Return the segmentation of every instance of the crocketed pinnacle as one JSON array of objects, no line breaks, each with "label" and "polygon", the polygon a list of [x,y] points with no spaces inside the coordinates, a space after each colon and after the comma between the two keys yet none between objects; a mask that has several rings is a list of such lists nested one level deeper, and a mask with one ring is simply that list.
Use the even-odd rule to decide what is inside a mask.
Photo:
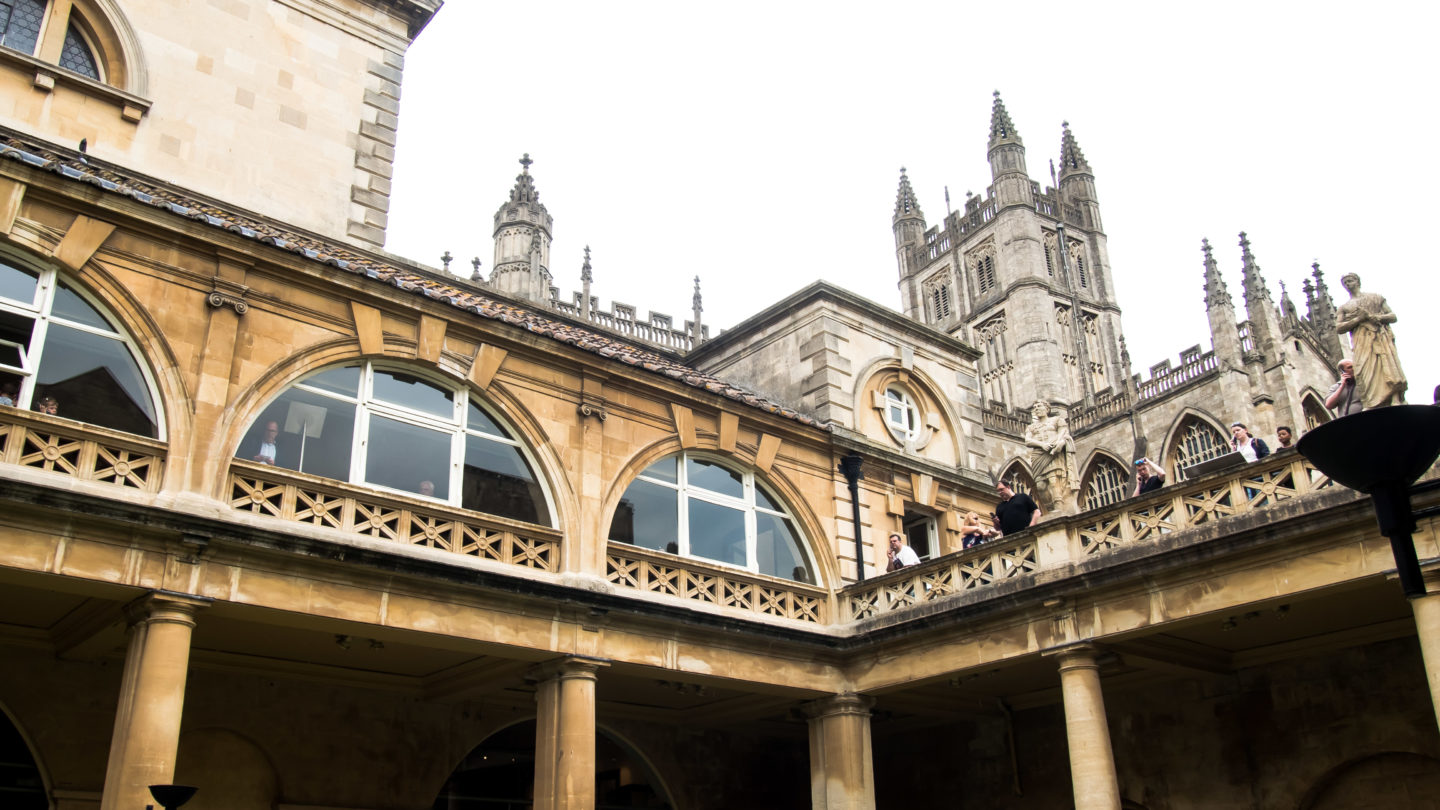
[{"label": "crocketed pinnacle", "polygon": [[1061,164],[1060,179],[1072,174],[1090,173],[1090,168],[1083,153],[1069,127],[1068,122],[1062,122]]},{"label": "crocketed pinnacle", "polygon": [[998,145],[1012,143],[1018,145],[1023,143],[1005,107],[997,89],[994,93],[989,145],[992,149]]},{"label": "crocketed pinnacle", "polygon": [[1202,252],[1204,256],[1204,283],[1205,303],[1207,311],[1218,307],[1233,308],[1233,303],[1214,256],[1208,239],[1202,239]]},{"label": "crocketed pinnacle", "polygon": [[517,175],[515,185],[511,192],[510,197],[511,202],[537,204],[539,195],[534,185],[533,178],[529,173],[528,168],[533,162],[527,152],[520,160],[522,167],[522,173]]},{"label": "crocketed pinnacle", "polygon": [[692,300],[692,304],[693,312],[697,315],[703,311],[702,302],[702,297],[700,285],[700,278],[698,275],[694,277],[694,292]]},{"label": "crocketed pinnacle", "polygon": [[593,282],[593,277],[591,261],[591,248],[587,245],[584,249],[584,259],[581,270],[580,280],[586,284]]},{"label": "crocketed pinnacle", "polygon": [[900,168],[900,178],[894,215],[894,220],[898,221],[902,219],[914,218],[923,220],[924,216],[917,201],[904,167]]},{"label": "crocketed pinnacle", "polygon": [[1240,239],[1239,243],[1242,249],[1243,277],[1243,287],[1248,308],[1262,301],[1272,301],[1271,296],[1260,269],[1250,249],[1250,243],[1246,233],[1242,231],[1239,235]]}]

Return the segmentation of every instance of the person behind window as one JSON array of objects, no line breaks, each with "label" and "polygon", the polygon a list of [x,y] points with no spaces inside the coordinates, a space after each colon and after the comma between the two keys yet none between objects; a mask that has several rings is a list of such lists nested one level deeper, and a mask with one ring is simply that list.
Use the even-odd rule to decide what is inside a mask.
[{"label": "person behind window", "polygon": [[43,396],[34,407],[34,410],[40,413],[51,415],[58,415],[59,404],[57,399],[52,396]]},{"label": "person behind window", "polygon": [[15,406],[18,395],[18,387],[13,383],[8,382],[0,385],[0,405],[11,406]]},{"label": "person behind window", "polygon": [[1326,407],[1331,409],[1338,416],[1345,416],[1360,412],[1364,409],[1363,397],[1357,394],[1353,360],[1345,359],[1339,362],[1341,378],[1332,386],[1325,401]]},{"label": "person behind window", "polygon": [[1147,458],[1142,458],[1135,461],[1136,471],[1136,487],[1131,497],[1136,497],[1160,489],[1165,483],[1165,472]]},{"label": "person behind window", "polygon": [[1277,445],[1276,450],[1294,448],[1294,443],[1293,430],[1288,426],[1279,426],[1276,431]]},{"label": "person behind window", "polygon": [[917,565],[921,562],[916,552],[904,543],[902,535],[898,533],[892,533],[889,537],[888,565],[886,571],[895,571],[907,566]]},{"label": "person behind window", "polygon": [[435,489],[435,485],[433,481],[428,480],[420,481],[419,488],[419,494],[424,497],[434,497]]},{"label": "person behind window", "polygon": [[972,511],[966,514],[960,530],[962,535],[962,548],[969,549],[999,535],[999,530],[991,526],[984,525],[976,512]]},{"label": "person behind window", "polygon": [[1014,492],[1010,484],[1003,480],[996,485],[996,491],[1002,500],[996,508],[996,514],[1001,533],[1007,535],[1018,532],[1039,522],[1042,513],[1040,508],[1028,494]]},{"label": "person behind window", "polygon": [[276,464],[277,444],[279,429],[277,421],[270,421],[266,424],[258,451],[251,459],[255,462],[268,465]]},{"label": "person behind window", "polygon": [[1250,435],[1245,425],[1239,422],[1231,424],[1232,440],[1232,448],[1243,456],[1247,462],[1253,462],[1270,455],[1270,449],[1263,440]]}]

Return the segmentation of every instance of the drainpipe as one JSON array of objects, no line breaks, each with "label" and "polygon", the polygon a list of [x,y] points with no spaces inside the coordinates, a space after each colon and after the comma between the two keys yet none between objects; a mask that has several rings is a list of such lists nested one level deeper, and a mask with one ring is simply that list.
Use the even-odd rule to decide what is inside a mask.
[{"label": "drainpipe", "polygon": [[852,502],[852,516],[855,540],[857,567],[857,581],[863,582],[865,578],[862,537],[861,532],[861,518],[858,481],[863,477],[861,465],[863,460],[858,454],[852,452],[840,459],[838,469],[846,479]]}]

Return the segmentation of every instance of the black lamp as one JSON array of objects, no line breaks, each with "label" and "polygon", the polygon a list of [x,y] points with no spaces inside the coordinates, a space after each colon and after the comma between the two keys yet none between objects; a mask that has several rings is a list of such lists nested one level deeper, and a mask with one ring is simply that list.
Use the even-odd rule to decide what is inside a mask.
[{"label": "black lamp", "polygon": [[166,810],[176,810],[190,800],[197,791],[198,787],[182,785],[150,785],[149,790],[154,799]]},{"label": "black lamp", "polygon": [[1409,487],[1440,457],[1440,408],[1426,405],[1402,405],[1379,408],[1337,418],[1310,431],[1297,442],[1297,449],[1323,473],[1344,486],[1371,495],[1381,534],[1389,538],[1403,591],[1408,597],[1423,596],[1426,591],[1411,535],[1416,528],[1410,504]]}]

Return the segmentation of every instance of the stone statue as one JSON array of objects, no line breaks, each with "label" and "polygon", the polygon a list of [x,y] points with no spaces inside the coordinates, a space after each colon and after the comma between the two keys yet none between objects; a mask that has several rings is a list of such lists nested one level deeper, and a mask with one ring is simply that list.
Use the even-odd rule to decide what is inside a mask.
[{"label": "stone statue", "polygon": [[1066,418],[1051,414],[1048,405],[1038,400],[1032,408],[1032,421],[1025,431],[1024,441],[1031,448],[1029,462],[1042,508],[1051,514],[1071,511],[1079,488],[1079,478],[1076,468],[1076,455],[1075,444]]},{"label": "stone statue", "polygon": [[1407,382],[1401,368],[1393,333],[1389,325],[1397,320],[1383,296],[1375,293],[1361,293],[1360,276],[1349,272],[1340,281],[1352,297],[1339,307],[1337,315],[1337,333],[1349,334],[1356,381],[1356,392],[1361,398],[1366,409],[1404,403]]}]

